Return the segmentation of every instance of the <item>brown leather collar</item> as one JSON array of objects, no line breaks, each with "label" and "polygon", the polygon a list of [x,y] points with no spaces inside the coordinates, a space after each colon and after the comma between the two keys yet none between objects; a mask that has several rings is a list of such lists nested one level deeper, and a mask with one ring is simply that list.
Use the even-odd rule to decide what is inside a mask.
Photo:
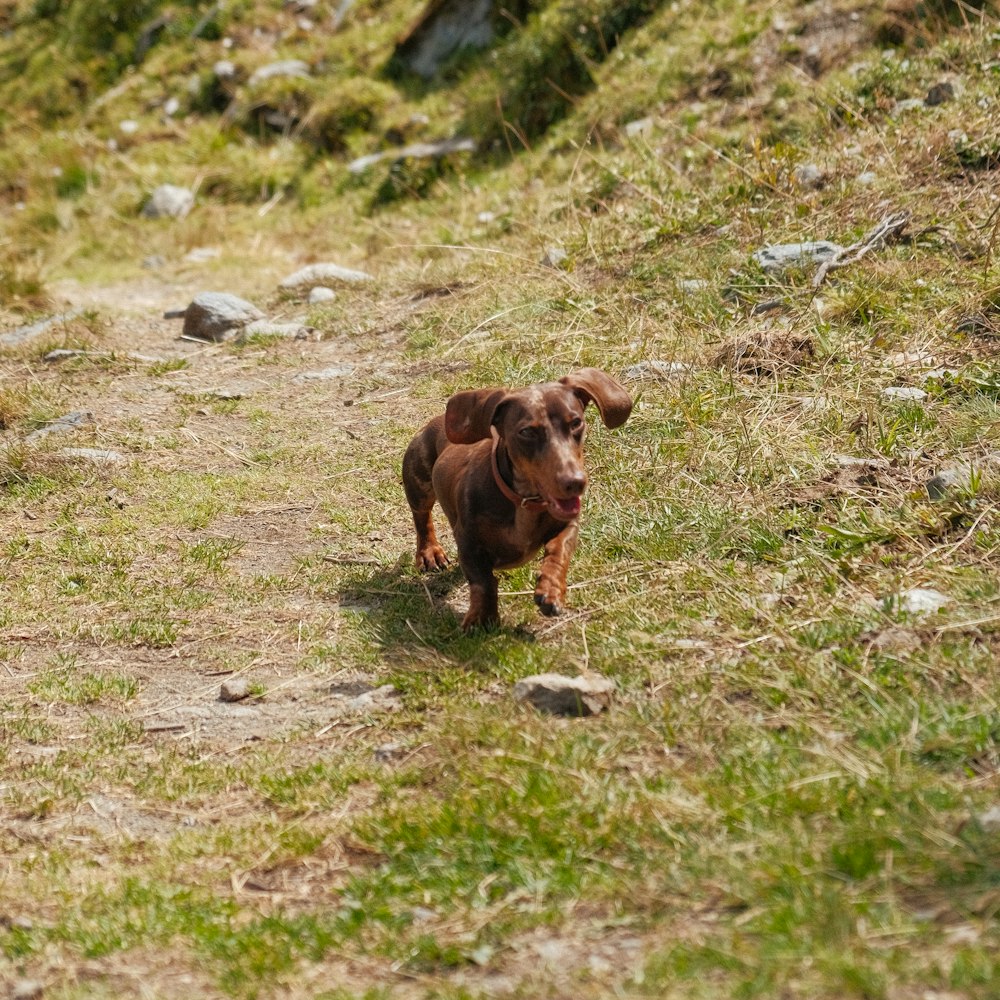
[{"label": "brown leather collar", "polygon": [[500,441],[499,435],[495,427],[491,427],[492,444],[491,457],[491,464],[493,476],[497,487],[506,498],[520,508],[530,511],[539,511],[547,509],[548,505],[546,501],[539,496],[523,497],[517,493],[513,489],[504,479],[499,470],[497,454]]}]

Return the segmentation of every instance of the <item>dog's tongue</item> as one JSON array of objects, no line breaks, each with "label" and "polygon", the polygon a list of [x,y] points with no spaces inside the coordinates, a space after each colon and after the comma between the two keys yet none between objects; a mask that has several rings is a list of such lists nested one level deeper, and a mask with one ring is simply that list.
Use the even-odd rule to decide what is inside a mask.
[{"label": "dog's tongue", "polygon": [[566,498],[568,499],[551,498],[549,502],[551,512],[557,517],[564,519],[572,518],[579,515],[581,508],[581,501],[579,497]]}]

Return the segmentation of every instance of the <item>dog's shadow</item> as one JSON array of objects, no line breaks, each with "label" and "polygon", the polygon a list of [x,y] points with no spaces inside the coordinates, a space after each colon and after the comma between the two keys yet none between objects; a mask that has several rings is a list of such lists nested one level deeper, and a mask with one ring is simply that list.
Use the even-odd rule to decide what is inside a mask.
[{"label": "dog's shadow", "polygon": [[526,629],[500,626],[494,629],[476,629],[468,633],[462,632],[461,621],[467,607],[467,583],[457,564],[431,573],[418,573],[410,556],[400,556],[393,565],[361,566],[352,569],[342,581],[338,594],[341,611],[358,616],[365,636],[380,648],[387,661],[394,667],[401,665],[401,660],[426,662],[436,653],[445,660],[475,671],[495,674],[499,661],[507,659],[512,646],[535,645],[536,636]]}]

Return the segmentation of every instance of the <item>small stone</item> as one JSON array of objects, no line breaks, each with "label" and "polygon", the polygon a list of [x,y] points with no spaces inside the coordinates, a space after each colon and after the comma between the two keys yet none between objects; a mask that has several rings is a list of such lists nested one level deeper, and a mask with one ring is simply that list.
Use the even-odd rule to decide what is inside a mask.
[{"label": "small stone", "polygon": [[686,374],[693,370],[690,365],[682,362],[659,360],[646,360],[630,366],[623,371],[622,375],[623,379],[629,381],[664,378]]},{"label": "small stone", "polygon": [[492,223],[496,218],[496,213],[489,211],[482,211],[477,214],[476,218],[478,223],[485,225]]},{"label": "small stone", "polygon": [[927,397],[927,392],[922,389],[915,387],[897,386],[885,387],[880,394],[885,398],[892,401],[915,402],[924,401]]},{"label": "small stone", "polygon": [[63,433],[75,430],[85,426],[91,426],[94,422],[94,415],[88,411],[72,411],[34,431],[25,438],[25,443],[39,440],[53,433]]},{"label": "small stone", "polygon": [[125,135],[134,135],[139,131],[139,126],[137,122],[133,120],[124,120],[119,123],[119,130]]},{"label": "small stone", "polygon": [[866,171],[856,176],[856,183],[862,186],[871,186],[877,182],[878,176],[875,172],[870,171]]},{"label": "small stone", "polygon": [[893,110],[898,113],[902,113],[925,108],[925,100],[918,98],[911,98],[897,101]]},{"label": "small stone", "polygon": [[310,66],[303,61],[292,59],[278,61],[257,69],[248,80],[248,85],[252,87],[267,80],[278,77],[308,78],[311,74]]},{"label": "small stone", "polygon": [[552,673],[528,677],[518,681],[514,688],[514,698],[519,701],[525,701],[542,711],[554,714],[581,717],[597,714],[609,707],[616,684],[612,679],[597,676],[579,677],[569,677]]},{"label": "small stone", "polygon": [[242,701],[249,697],[251,693],[249,681],[243,677],[236,677],[227,680],[221,684],[219,695],[219,700],[223,702],[230,703]]},{"label": "small stone", "polygon": [[198,247],[192,249],[186,253],[184,259],[189,262],[194,263],[202,263],[221,257],[221,252],[218,248],[212,247]]},{"label": "small stone", "polygon": [[16,981],[13,985],[11,995],[11,1000],[39,1000],[43,995],[44,990],[42,984],[32,980],[22,979]]},{"label": "small stone", "polygon": [[835,257],[842,252],[843,247],[830,241],[824,240],[772,245],[754,252],[751,257],[766,271],[779,271],[792,267],[798,267],[822,263]]},{"label": "small stone", "polygon": [[234,63],[229,60],[219,60],[213,66],[213,73],[215,77],[221,80],[230,79],[235,77],[237,71]]},{"label": "small stone", "polygon": [[189,213],[194,204],[194,194],[187,188],[166,184],[155,189],[142,209],[142,216],[149,219],[168,218],[182,219]]},{"label": "small stone", "polygon": [[245,343],[248,338],[253,336],[272,337],[300,340],[310,339],[315,333],[315,328],[301,323],[275,323],[265,320],[258,320],[249,324],[239,332],[236,339],[236,343]]},{"label": "small stone", "polygon": [[654,123],[653,118],[648,116],[632,121],[625,124],[624,129],[626,135],[631,138],[648,134],[653,131]]},{"label": "small stone", "polygon": [[373,280],[371,275],[362,271],[349,269],[333,263],[316,263],[305,267],[284,278],[279,284],[279,288],[283,290],[297,290],[307,286],[312,287],[332,281],[337,282],[356,283],[365,282]]},{"label": "small stone", "polygon": [[125,456],[118,452],[112,450],[89,448],[64,448],[60,450],[59,455],[66,458],[91,462],[97,464],[120,464],[126,462]]},{"label": "small stone", "polygon": [[888,460],[883,458],[874,458],[843,455],[835,455],[833,460],[839,468],[881,469],[888,468],[890,464]]},{"label": "small stone", "polygon": [[375,760],[381,763],[388,763],[401,757],[406,752],[406,745],[401,742],[390,742],[377,747],[374,751]]},{"label": "small stone", "polygon": [[329,381],[345,377],[351,375],[355,370],[353,364],[343,364],[316,371],[303,372],[293,378],[293,382],[324,381]]},{"label": "small stone", "polygon": [[952,603],[952,599],[939,591],[927,588],[912,588],[896,595],[895,603],[898,611],[914,615],[932,614]]},{"label": "small stone", "polygon": [[686,295],[692,295],[700,293],[706,290],[710,287],[710,282],[702,279],[682,279],[677,282],[677,286],[680,291]]},{"label": "small stone", "polygon": [[183,335],[206,341],[221,342],[252,323],[264,319],[264,314],[250,302],[229,293],[208,292],[197,295],[184,311]]},{"label": "small stone", "polygon": [[925,484],[929,498],[933,500],[945,499],[954,494],[969,491],[981,470],[987,467],[1000,468],[1000,452],[992,452],[972,463],[962,463],[941,469]]},{"label": "small stone", "polygon": [[823,171],[815,164],[811,163],[801,164],[795,168],[792,175],[795,182],[798,186],[808,189],[816,189],[823,185],[825,178]]},{"label": "small stone", "polygon": [[334,290],[325,286],[316,286],[311,289],[308,296],[308,303],[312,305],[320,304],[332,301],[336,299],[336,294]]},{"label": "small stone", "polygon": [[54,327],[69,323],[80,315],[79,311],[74,310],[56,315],[29,325],[21,326],[9,331],[0,332],[0,347],[9,347],[18,346],[35,339],[47,333]]},{"label": "small stone", "polygon": [[465,138],[452,138],[433,143],[415,143],[395,149],[378,152],[359,157],[348,164],[348,171],[353,174],[361,174],[383,160],[390,160],[397,162],[408,159],[437,159],[459,152],[473,152],[476,148],[475,141]]},{"label": "small stone", "polygon": [[540,261],[543,266],[555,269],[560,269],[562,264],[568,259],[568,254],[564,249],[557,247],[548,247]]},{"label": "small stone", "polygon": [[175,97],[171,97],[164,103],[163,108],[164,114],[169,117],[174,116],[180,108],[180,101]]},{"label": "small stone", "polygon": [[923,102],[929,107],[931,107],[946,103],[954,99],[956,94],[954,83],[946,80],[933,85],[929,90]]},{"label": "small stone", "polygon": [[994,833],[1000,832],[1000,805],[994,805],[990,809],[983,813],[978,814],[975,818],[976,822],[985,832]]}]

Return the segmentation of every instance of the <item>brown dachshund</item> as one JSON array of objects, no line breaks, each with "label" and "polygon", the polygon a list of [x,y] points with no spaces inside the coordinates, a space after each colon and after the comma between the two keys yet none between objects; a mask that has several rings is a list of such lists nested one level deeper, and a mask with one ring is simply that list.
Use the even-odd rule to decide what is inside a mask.
[{"label": "brown dachshund", "polygon": [[403,458],[403,483],[417,533],[416,566],[421,572],[445,567],[448,560],[438,541],[432,519],[432,506],[438,500],[450,522],[457,546],[460,565],[470,585],[470,608],[461,625],[465,630],[498,624],[497,582],[493,570],[520,567],[544,547],[544,555],[535,590],[535,602],[546,616],[562,612],[566,595],[566,572],[577,542],[581,498],[587,484],[582,447],[586,429],[584,414],[587,403],[594,401],[607,428],[619,427],[628,419],[633,403],[628,393],[604,371],[586,367],[555,382],[536,385],[517,391],[496,388],[460,392],[448,400],[446,412],[430,421],[412,440]]}]

